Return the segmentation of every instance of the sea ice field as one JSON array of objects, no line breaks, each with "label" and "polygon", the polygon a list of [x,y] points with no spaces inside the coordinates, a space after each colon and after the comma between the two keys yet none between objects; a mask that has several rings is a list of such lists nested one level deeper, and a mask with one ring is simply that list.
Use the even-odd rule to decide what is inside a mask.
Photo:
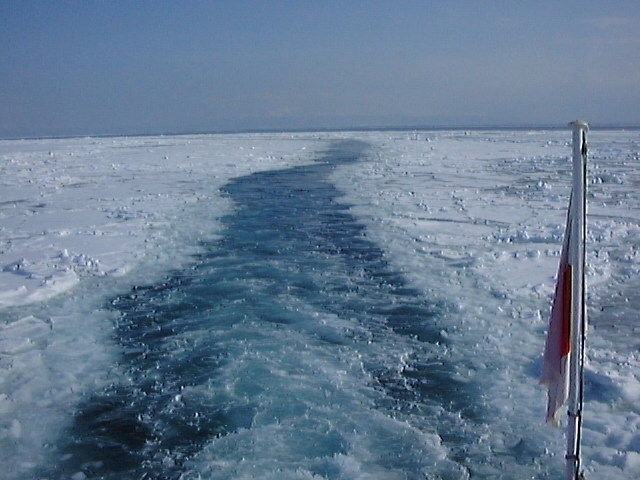
[{"label": "sea ice field", "polygon": [[[563,477],[565,432],[545,424],[546,392],[537,381],[571,185],[570,130],[531,130],[314,132],[0,140],[0,479],[271,479],[275,480],[554,479]],[[588,328],[582,463],[587,479],[628,480],[640,477],[640,130],[594,130],[589,133],[587,256]]]}]

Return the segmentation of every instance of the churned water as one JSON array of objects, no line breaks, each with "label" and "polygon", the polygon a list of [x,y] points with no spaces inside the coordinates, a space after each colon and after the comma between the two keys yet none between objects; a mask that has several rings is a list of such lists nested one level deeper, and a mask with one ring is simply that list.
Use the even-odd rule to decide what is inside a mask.
[{"label": "churned water", "polygon": [[118,314],[114,340],[121,352],[118,368],[124,373],[122,381],[86,398],[80,405],[59,449],[58,461],[40,473],[43,478],[165,479],[312,478],[344,479],[505,478],[538,460],[522,443],[496,454],[478,440],[489,432],[479,386],[460,378],[443,354],[448,348],[446,317],[454,307],[443,302],[434,302],[409,286],[387,263],[384,252],[367,238],[365,229],[338,200],[340,193],[328,180],[335,167],[358,160],[367,145],[361,142],[338,142],[312,165],[258,173],[232,180],[223,191],[237,206],[223,221],[222,239],[209,243],[188,269],[174,273],[161,284],[141,285],[111,301],[109,307]]}]

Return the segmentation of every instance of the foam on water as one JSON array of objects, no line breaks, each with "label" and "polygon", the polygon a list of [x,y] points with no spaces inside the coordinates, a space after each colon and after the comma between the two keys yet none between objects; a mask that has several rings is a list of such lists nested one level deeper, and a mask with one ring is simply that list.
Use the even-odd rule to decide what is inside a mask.
[{"label": "foam on water", "polygon": [[47,478],[88,477],[111,478],[365,478],[375,479],[438,478],[503,478],[534,473],[540,478],[550,478],[559,472],[540,462],[545,453],[540,440],[522,432],[496,430],[496,413],[488,410],[484,386],[472,372],[481,369],[484,375],[500,375],[501,361],[460,355],[467,348],[455,333],[459,308],[447,300],[431,300],[411,287],[389,265],[382,250],[366,238],[365,228],[347,213],[348,206],[335,201],[340,194],[326,179],[336,166],[355,161],[364,146],[345,141],[313,165],[255,174],[235,180],[224,188],[238,209],[224,219],[222,240],[205,244],[196,264],[161,283],[137,287],[128,294],[115,297],[109,307],[117,315],[115,339],[123,354],[117,363],[122,378],[86,397],[53,453],[53,467],[39,470]]}]

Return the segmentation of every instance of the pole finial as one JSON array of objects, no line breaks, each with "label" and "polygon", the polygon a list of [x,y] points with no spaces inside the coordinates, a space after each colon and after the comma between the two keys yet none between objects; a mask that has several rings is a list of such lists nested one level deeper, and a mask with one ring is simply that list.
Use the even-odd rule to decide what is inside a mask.
[{"label": "pole finial", "polygon": [[583,130],[588,131],[589,129],[589,125],[586,121],[577,119],[569,123],[569,127],[574,130]]}]

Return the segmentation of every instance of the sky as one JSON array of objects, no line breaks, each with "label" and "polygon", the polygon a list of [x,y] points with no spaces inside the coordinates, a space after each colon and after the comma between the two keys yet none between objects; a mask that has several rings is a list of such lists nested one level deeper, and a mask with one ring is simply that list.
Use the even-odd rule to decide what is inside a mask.
[{"label": "sky", "polygon": [[307,0],[285,1],[52,1],[0,0],[0,137],[288,129],[383,127],[563,125],[575,118],[584,118],[594,125],[640,125],[640,1],[630,1],[403,1],[317,1]]}]

